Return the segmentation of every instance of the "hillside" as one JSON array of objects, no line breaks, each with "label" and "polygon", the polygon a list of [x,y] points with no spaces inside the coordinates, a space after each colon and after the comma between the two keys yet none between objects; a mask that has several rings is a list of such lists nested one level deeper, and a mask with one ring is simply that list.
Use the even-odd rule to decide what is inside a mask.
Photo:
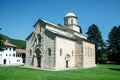
[{"label": "hillside", "polygon": [[0,35],[1,36],[2,36],[4,40],[7,40],[11,43],[15,45],[19,48],[24,49],[26,48],[26,41],[23,40],[13,39],[5,35],[1,34]]}]

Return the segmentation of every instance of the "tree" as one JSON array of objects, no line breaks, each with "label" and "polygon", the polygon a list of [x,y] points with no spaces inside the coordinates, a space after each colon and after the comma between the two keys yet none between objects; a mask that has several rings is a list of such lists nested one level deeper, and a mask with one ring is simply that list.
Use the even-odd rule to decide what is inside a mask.
[{"label": "tree", "polygon": [[5,47],[3,43],[4,41],[4,39],[0,33],[0,51],[3,51]]},{"label": "tree", "polygon": [[[102,38],[101,32],[99,31],[99,28],[97,27],[97,25],[93,24],[88,29],[88,32],[86,33],[88,36],[87,38],[88,38],[88,40],[92,43],[95,44],[95,50],[96,50],[96,63],[99,63],[102,62],[102,60],[105,60],[107,56],[105,57],[105,54],[107,55],[105,49],[106,48],[105,43]],[[105,58],[105,59],[102,58]],[[103,54],[104,53],[104,55]],[[103,57],[104,56],[104,57]]]},{"label": "tree", "polygon": [[120,24],[118,27],[116,26],[113,27],[110,32],[108,36],[108,41],[107,39],[108,45],[108,46],[107,50],[109,54],[109,60],[112,61],[119,63],[120,63]]},{"label": "tree", "polygon": [[[3,43],[4,41],[4,39],[0,33],[0,51],[3,51],[5,47]],[[0,28],[1,31],[3,29],[1,28]]]},{"label": "tree", "polygon": [[104,63],[108,60],[108,55],[106,49],[107,48],[103,48],[97,51],[99,57],[98,58],[98,62],[103,64]]}]

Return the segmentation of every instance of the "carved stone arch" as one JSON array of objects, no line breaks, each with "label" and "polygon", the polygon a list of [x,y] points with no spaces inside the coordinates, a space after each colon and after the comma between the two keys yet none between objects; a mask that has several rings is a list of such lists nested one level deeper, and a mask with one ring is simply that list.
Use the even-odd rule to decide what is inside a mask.
[{"label": "carved stone arch", "polygon": [[38,48],[35,49],[36,56],[38,56],[39,57],[41,53],[40,49]]},{"label": "carved stone arch", "polygon": [[65,60],[68,61],[72,58],[71,57],[70,54],[66,54],[65,56]]},{"label": "carved stone arch", "polygon": [[35,48],[35,50],[37,61],[37,67],[41,67],[41,52],[39,48]]},{"label": "carved stone arch", "polygon": [[70,67],[69,66],[69,62],[71,58],[70,54],[66,54],[65,57],[66,64],[66,68]]},{"label": "carved stone arch", "polygon": [[37,60],[37,67],[41,67],[42,54],[43,52],[41,46],[37,45],[36,44],[35,51],[35,52]]}]

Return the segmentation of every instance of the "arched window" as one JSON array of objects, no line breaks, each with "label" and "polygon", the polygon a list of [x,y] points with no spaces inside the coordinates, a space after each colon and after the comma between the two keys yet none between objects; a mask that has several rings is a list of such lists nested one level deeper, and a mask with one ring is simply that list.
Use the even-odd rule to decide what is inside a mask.
[{"label": "arched window", "polygon": [[32,50],[31,49],[29,51],[31,57],[32,53]]},{"label": "arched window", "polygon": [[85,46],[85,55],[87,56],[88,55],[87,52],[87,48]]},{"label": "arched window", "polygon": [[90,56],[89,48],[88,46],[88,50],[87,53],[88,51],[88,56]]},{"label": "arched window", "polygon": [[13,47],[13,51],[17,50],[15,49],[17,48]]},{"label": "arched window", "polygon": [[13,57],[15,57],[15,54],[13,54]]},{"label": "arched window", "polygon": [[37,34],[38,42],[39,43],[41,43],[41,34]]},{"label": "arched window", "polygon": [[41,25],[40,27],[40,33],[41,31]]},{"label": "arched window", "polygon": [[11,48],[8,49],[11,51]]},{"label": "arched window", "polygon": [[93,53],[92,52],[92,48],[90,48],[90,54],[92,58]]},{"label": "arched window", "polygon": [[72,51],[72,57],[74,54],[73,49]]},{"label": "arched window", "polygon": [[73,19],[71,19],[71,24],[73,24]]},{"label": "arched window", "polygon": [[62,56],[62,48],[60,48],[60,56]]},{"label": "arched window", "polygon": [[52,49],[48,48],[48,55],[51,56],[51,50]]},{"label": "arched window", "polygon": [[68,25],[68,19],[65,19],[64,21],[65,25]]}]

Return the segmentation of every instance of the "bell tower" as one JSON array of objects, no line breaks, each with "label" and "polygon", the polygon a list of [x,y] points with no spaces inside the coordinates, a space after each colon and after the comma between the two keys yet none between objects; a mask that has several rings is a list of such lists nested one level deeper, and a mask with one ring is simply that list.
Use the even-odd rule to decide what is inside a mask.
[{"label": "bell tower", "polygon": [[79,29],[81,29],[78,25],[77,23],[78,19],[74,13],[69,12],[69,13],[66,14],[64,18],[64,25],[76,31],[81,33],[81,30]]}]

